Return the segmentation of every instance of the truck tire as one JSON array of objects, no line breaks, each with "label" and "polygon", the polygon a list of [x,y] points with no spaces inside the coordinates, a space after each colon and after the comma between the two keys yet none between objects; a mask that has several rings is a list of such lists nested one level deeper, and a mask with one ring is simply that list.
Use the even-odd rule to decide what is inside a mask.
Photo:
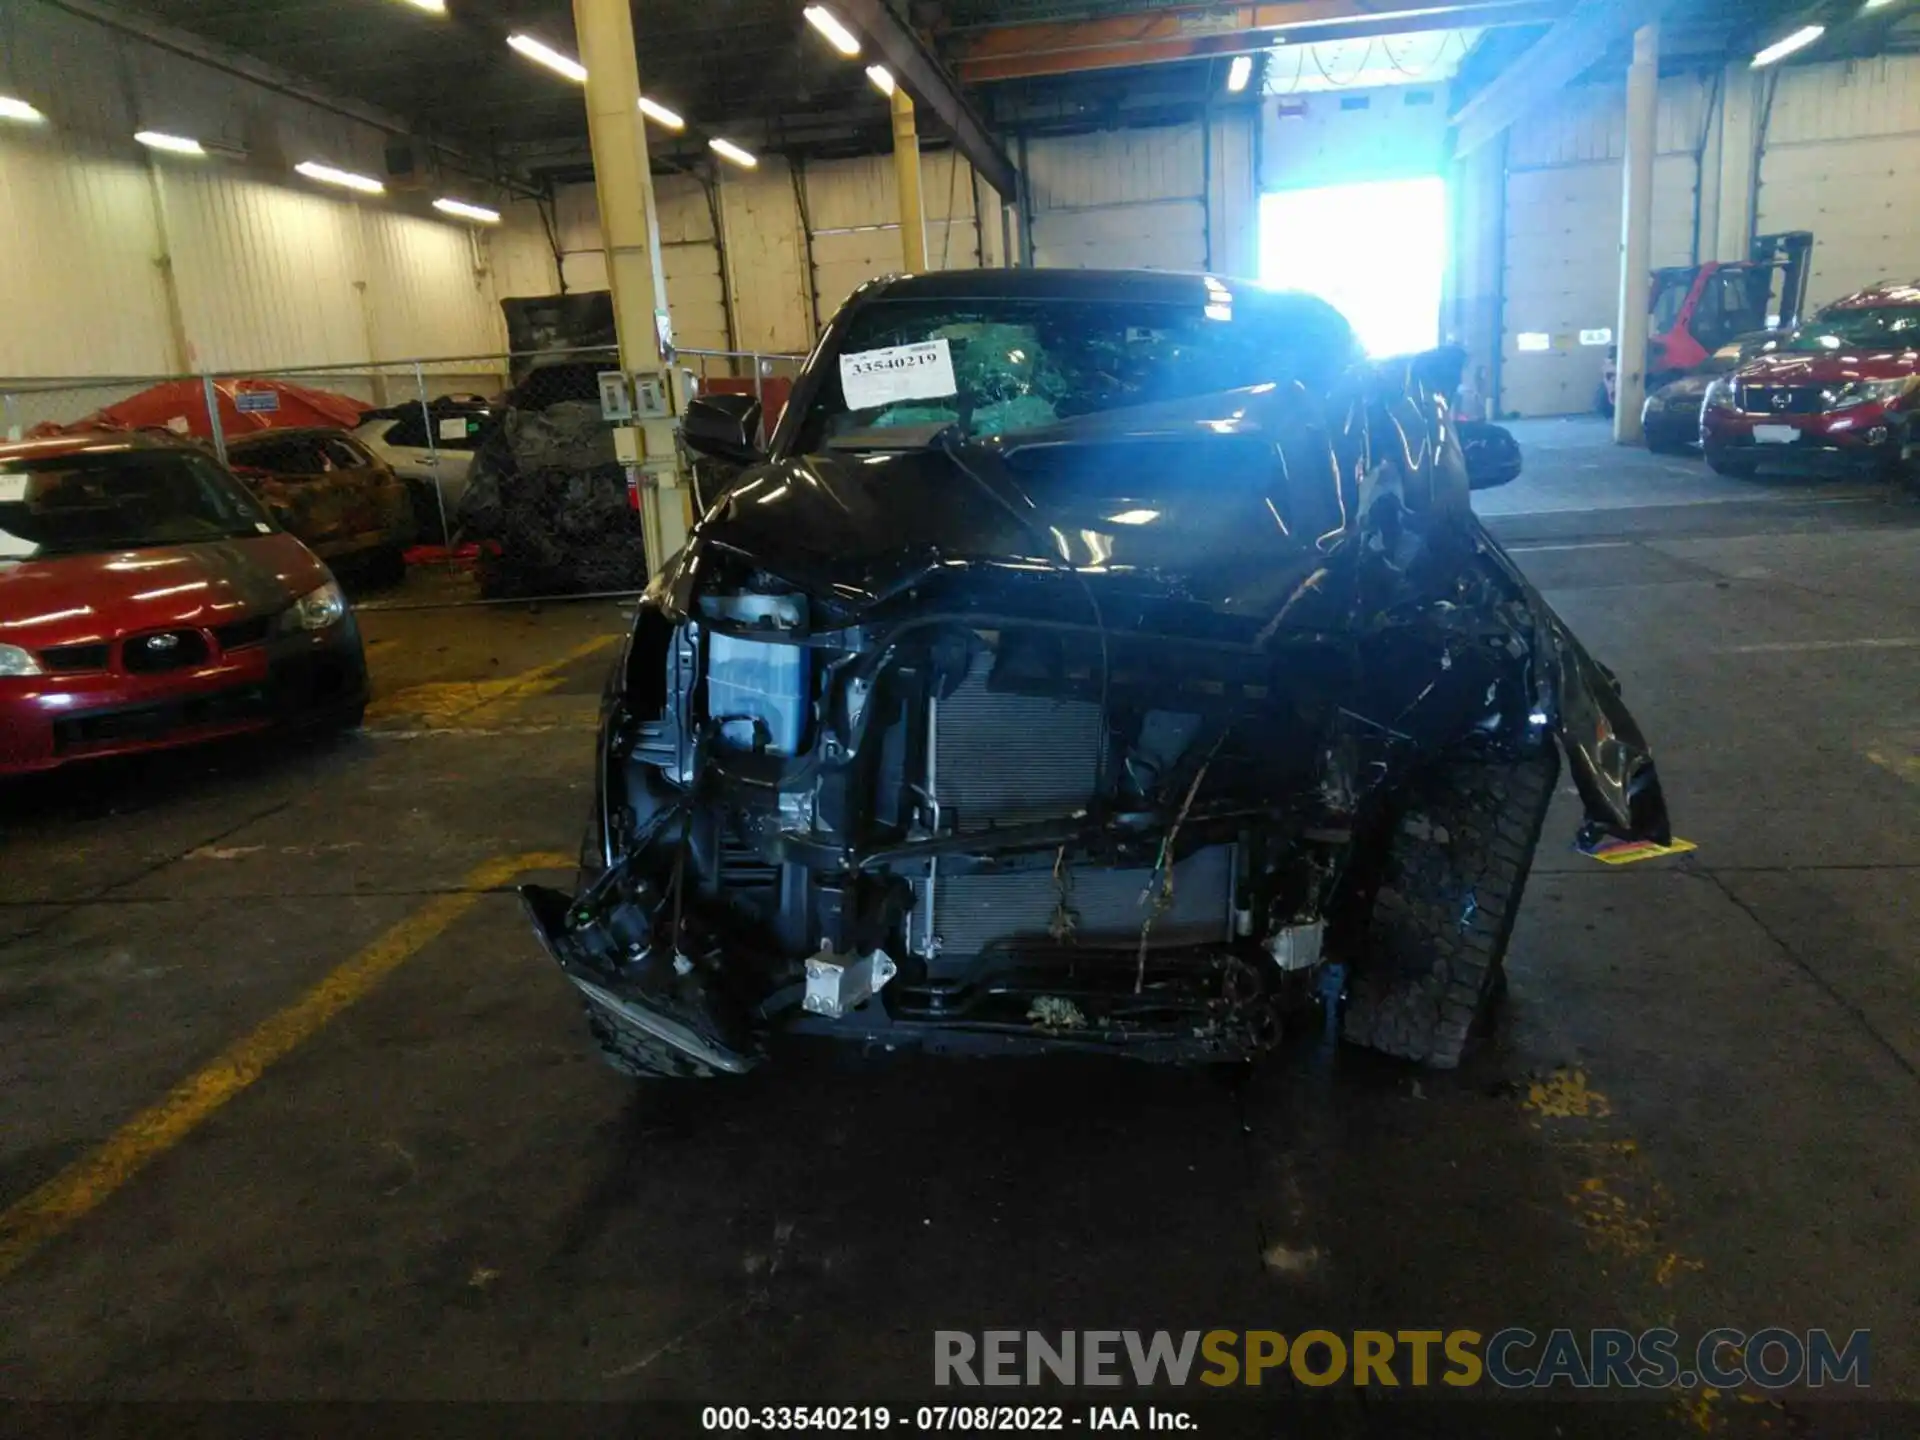
[{"label": "truck tire", "polygon": [[1378,885],[1353,965],[1343,1023],[1343,1038],[1353,1044],[1443,1070],[1458,1066],[1474,1028],[1501,991],[1503,960],[1559,770],[1558,750],[1549,745],[1517,761],[1454,760],[1414,786],[1385,840]]}]

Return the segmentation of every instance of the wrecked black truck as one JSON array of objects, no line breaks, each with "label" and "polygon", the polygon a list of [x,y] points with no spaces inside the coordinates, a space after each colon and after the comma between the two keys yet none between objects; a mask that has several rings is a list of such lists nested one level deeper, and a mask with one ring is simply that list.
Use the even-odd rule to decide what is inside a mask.
[{"label": "wrecked black truck", "polygon": [[869,283],[847,301],[810,359],[765,454],[751,397],[698,399],[684,417],[685,444],[739,473],[647,590],[605,696],[595,801],[576,894],[529,886],[522,894],[540,941],[584,997],[590,1029],[612,1064],[641,1077],[745,1073],[794,1032],[877,1045],[994,1053],[1083,1047],[1171,1061],[1240,1061],[1278,1043],[1291,1013],[1329,1014],[1349,1041],[1434,1067],[1452,1067],[1500,985],[1501,963],[1564,753],[1593,833],[1667,841],[1669,821],[1651,757],[1610,673],[1589,656],[1471,513],[1467,450],[1487,456],[1495,484],[1518,472],[1511,436],[1452,419],[1446,354],[1367,364],[1342,316],[1321,300],[1192,275],[1011,270],[927,275]]}]

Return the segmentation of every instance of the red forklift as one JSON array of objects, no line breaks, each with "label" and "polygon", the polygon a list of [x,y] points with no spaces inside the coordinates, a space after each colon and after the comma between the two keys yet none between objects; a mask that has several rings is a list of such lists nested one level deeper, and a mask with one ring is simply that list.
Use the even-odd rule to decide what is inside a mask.
[{"label": "red forklift", "polygon": [[[1814,235],[1803,230],[1756,237],[1748,260],[1663,268],[1652,272],[1646,383],[1648,393],[1692,371],[1723,345],[1760,331],[1790,329],[1799,324],[1807,292]],[[1617,351],[1610,348],[1604,374],[1600,409],[1611,416],[1617,392]]]}]

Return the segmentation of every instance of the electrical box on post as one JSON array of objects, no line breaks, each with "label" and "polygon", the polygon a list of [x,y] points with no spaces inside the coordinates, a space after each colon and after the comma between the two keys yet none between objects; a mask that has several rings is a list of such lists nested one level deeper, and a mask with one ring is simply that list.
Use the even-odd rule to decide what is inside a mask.
[{"label": "electrical box on post", "polygon": [[666,420],[672,418],[667,377],[657,374],[634,374],[633,379],[634,418],[641,420]]},{"label": "electrical box on post", "polygon": [[633,399],[628,387],[627,375],[621,371],[598,372],[597,378],[603,419],[611,423],[620,424],[631,422],[634,417]]}]

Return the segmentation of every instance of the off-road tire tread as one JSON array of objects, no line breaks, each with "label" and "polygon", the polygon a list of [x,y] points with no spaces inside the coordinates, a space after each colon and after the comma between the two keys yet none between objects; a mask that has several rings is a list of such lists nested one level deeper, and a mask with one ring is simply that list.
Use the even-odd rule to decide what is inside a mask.
[{"label": "off-road tire tread", "polygon": [[[1344,1039],[1353,1044],[1440,1069],[1456,1068],[1478,1021],[1499,990],[1503,961],[1559,769],[1557,750],[1549,747],[1516,762],[1460,761],[1433,773],[1418,788],[1389,840],[1387,874],[1377,895],[1362,952],[1355,963],[1342,1023]],[[1413,833],[1422,823],[1446,832],[1445,841]],[[1464,897],[1472,893],[1476,909],[1463,924]]]}]

